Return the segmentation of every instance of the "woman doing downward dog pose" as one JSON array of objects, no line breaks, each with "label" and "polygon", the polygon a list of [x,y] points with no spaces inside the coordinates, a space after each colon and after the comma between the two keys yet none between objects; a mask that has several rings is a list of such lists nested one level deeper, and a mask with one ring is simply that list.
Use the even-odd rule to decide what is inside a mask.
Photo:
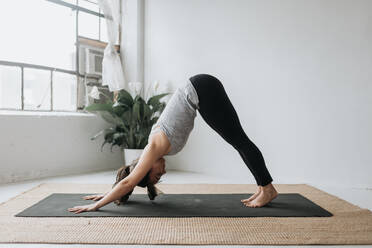
[{"label": "woman doing downward dog pose", "polygon": [[88,211],[94,211],[113,201],[117,204],[123,203],[127,201],[135,186],[147,187],[149,197],[152,201],[159,192],[154,185],[158,182],[161,176],[166,173],[164,156],[177,154],[185,145],[190,133],[193,128],[197,110],[208,125],[237,150],[245,163],[253,175],[258,186],[257,192],[247,199],[241,199],[242,204],[248,207],[262,207],[274,199],[278,194],[271,183],[273,180],[265,164],[264,159],[259,149],[247,136],[242,128],[237,114],[225,91],[221,82],[216,78],[207,74],[200,74],[192,77],[181,87],[177,89],[167,104],[164,110],[150,132],[148,143],[139,159],[128,166],[124,166],[119,169],[116,180],[111,191],[103,195],[87,196],[83,199],[98,201],[93,204],[73,207],[67,210],[77,213]]}]

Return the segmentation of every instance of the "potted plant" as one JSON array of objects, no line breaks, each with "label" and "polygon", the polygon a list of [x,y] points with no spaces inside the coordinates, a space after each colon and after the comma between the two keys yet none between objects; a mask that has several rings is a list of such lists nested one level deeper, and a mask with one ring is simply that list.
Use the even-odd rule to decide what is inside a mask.
[{"label": "potted plant", "polygon": [[[140,92],[139,83],[134,88],[134,96],[124,89],[120,90],[115,101],[111,100],[111,98],[99,91],[97,87],[93,87],[90,96],[97,99],[101,95],[105,96],[106,100],[104,103],[93,103],[86,107],[85,110],[90,112],[97,113],[105,120],[111,124],[112,126],[101,131],[90,139],[94,140],[102,134],[105,140],[101,146],[101,152],[105,144],[111,144],[111,151],[114,146],[120,146],[123,150],[125,164],[129,164],[140,156],[144,148],[147,144],[149,135],[152,127],[157,121],[160,115],[166,106],[166,102],[162,102],[159,100],[170,93],[157,94],[157,95],[150,96],[146,102],[139,93]],[[156,89],[158,85],[154,88]]]}]

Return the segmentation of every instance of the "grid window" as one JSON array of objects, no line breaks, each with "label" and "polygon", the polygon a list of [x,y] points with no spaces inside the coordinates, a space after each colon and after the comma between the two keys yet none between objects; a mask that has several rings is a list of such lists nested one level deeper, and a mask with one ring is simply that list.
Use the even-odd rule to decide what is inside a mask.
[{"label": "grid window", "polygon": [[77,83],[76,76],[69,74],[57,72],[53,72],[53,110],[68,111],[76,111],[77,93]]},{"label": "grid window", "polygon": [[19,67],[7,66],[0,66],[0,108],[8,109],[21,109],[21,70]]},{"label": "grid window", "polygon": [[107,25],[104,19],[105,18],[100,17],[100,40],[104,42],[108,42],[107,29]]},{"label": "grid window", "polygon": [[0,60],[18,62],[41,65],[70,70],[73,69],[76,36],[75,31],[75,19],[76,12],[68,8],[43,0],[26,1],[22,0],[0,0],[0,25],[1,35]]},{"label": "grid window", "polygon": [[99,17],[89,14],[90,13],[79,12],[79,35],[85,37],[92,39],[99,40]]},{"label": "grid window", "polygon": [[51,89],[51,75],[50,71],[44,70],[33,69],[25,68],[24,71],[24,110],[51,110],[51,93],[50,95]]},{"label": "grid window", "polygon": [[[77,52],[77,41],[80,40],[79,36],[95,40],[98,47],[102,46],[101,40],[107,42],[107,31],[103,16],[100,12],[98,0],[35,0],[31,1],[19,0],[0,0],[0,27],[1,33],[0,60],[0,109],[63,111],[76,111],[78,102],[81,109],[83,100],[78,98],[77,90],[83,86],[78,84],[78,75],[76,63],[84,63],[84,58],[80,58],[81,54]],[[89,77],[89,75],[79,74],[79,82],[83,78]]]}]

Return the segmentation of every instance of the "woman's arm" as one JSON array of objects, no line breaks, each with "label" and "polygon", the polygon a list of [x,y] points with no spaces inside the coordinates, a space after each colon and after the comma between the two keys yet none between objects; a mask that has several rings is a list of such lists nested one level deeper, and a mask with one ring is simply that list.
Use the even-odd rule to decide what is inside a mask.
[{"label": "woman's arm", "polygon": [[100,200],[94,204],[89,205],[85,206],[78,206],[73,208],[67,209],[73,212],[78,213],[86,211],[94,211],[120,198],[124,195],[131,191],[142,179],[152,167],[153,163],[160,158],[169,152],[170,144],[167,138],[164,133],[160,132],[154,134],[149,144],[145,147],[143,152],[135,168],[126,178],[122,180],[107,194]]}]

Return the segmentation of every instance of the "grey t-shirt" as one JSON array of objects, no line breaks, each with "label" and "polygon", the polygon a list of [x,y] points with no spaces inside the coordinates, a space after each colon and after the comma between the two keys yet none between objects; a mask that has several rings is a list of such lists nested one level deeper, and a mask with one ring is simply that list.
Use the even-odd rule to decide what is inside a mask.
[{"label": "grey t-shirt", "polygon": [[175,91],[170,99],[167,104],[165,108],[159,117],[158,121],[153,125],[151,130],[150,135],[161,130],[165,133],[171,145],[171,151],[166,155],[173,155],[177,153],[184,147],[186,143],[190,133],[194,126],[194,120],[196,116],[196,111],[199,107],[199,101],[197,93],[195,89],[190,80],[186,80],[188,81],[180,87]]}]

